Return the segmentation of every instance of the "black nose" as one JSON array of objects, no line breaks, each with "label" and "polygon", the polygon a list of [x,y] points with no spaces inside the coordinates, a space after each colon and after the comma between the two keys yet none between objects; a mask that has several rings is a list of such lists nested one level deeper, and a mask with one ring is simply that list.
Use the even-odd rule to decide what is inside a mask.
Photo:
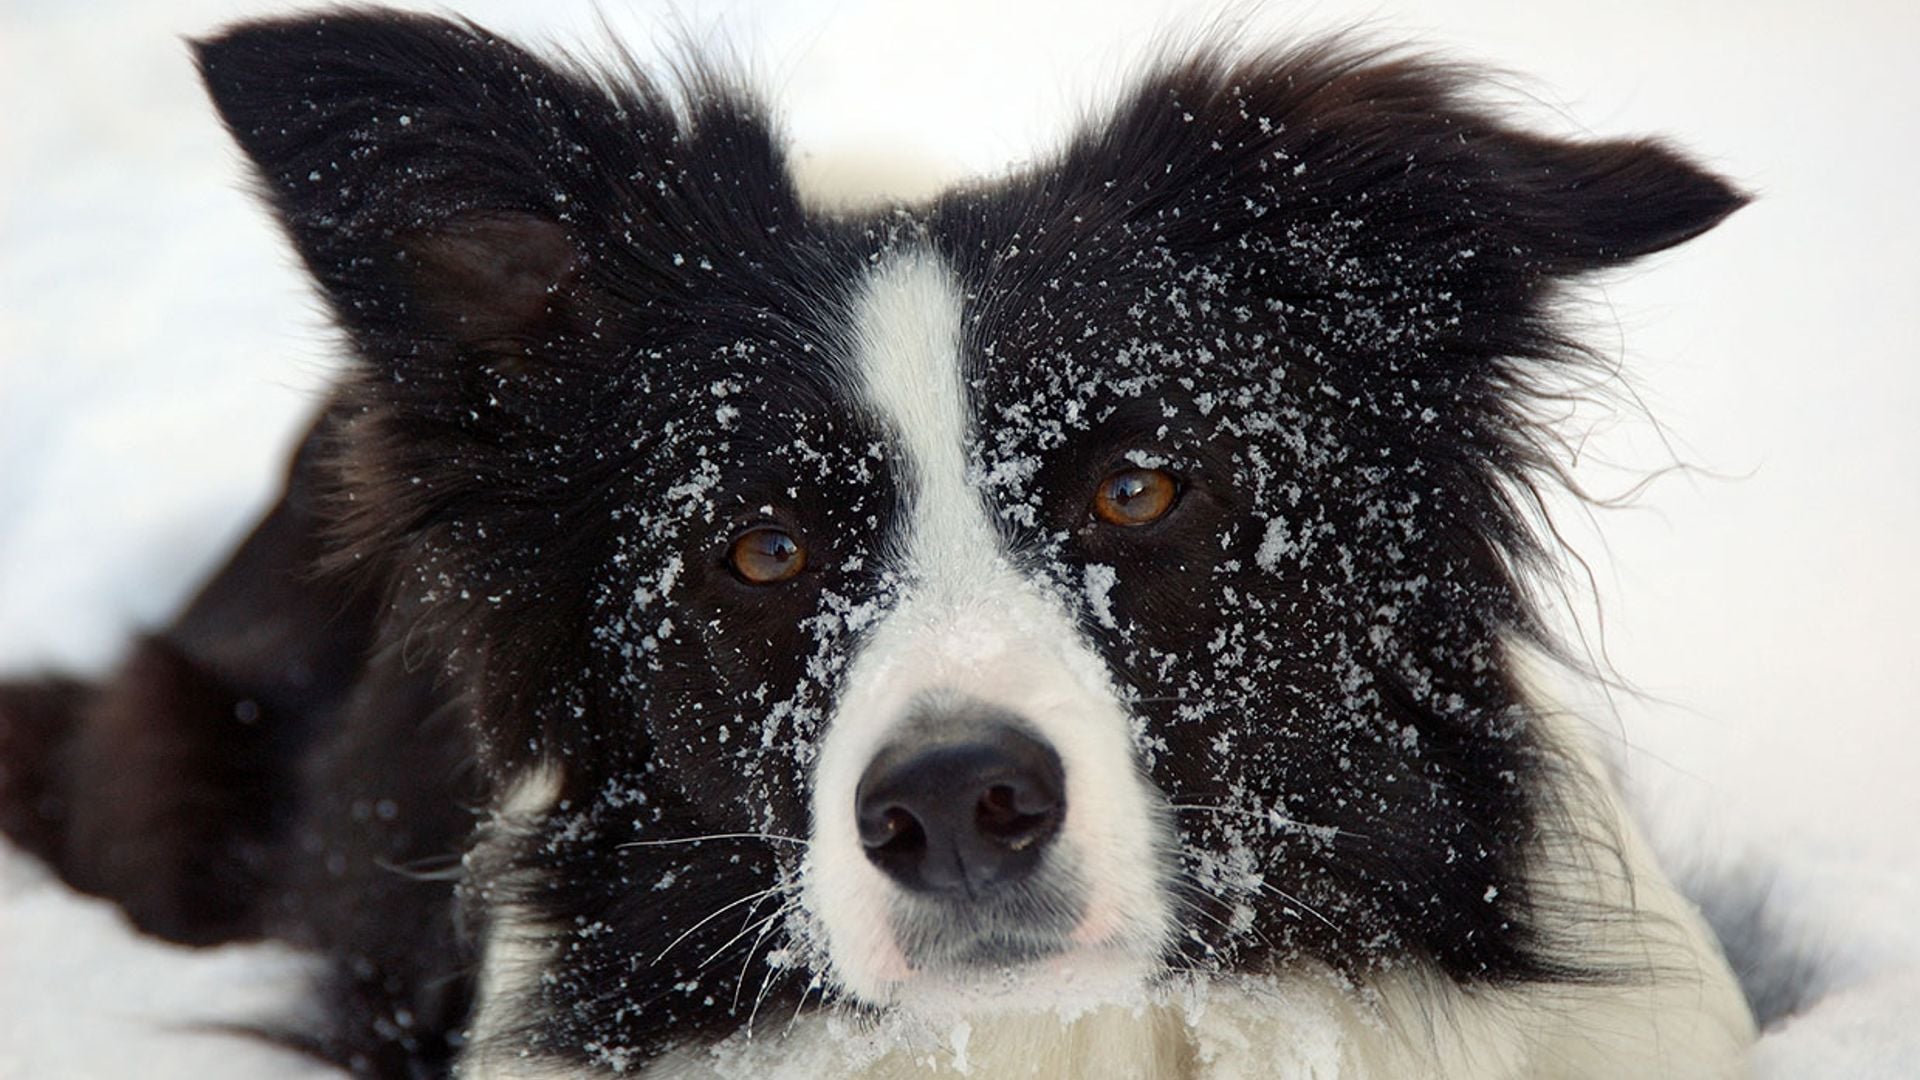
[{"label": "black nose", "polygon": [[1057,753],[1045,743],[1008,724],[968,725],[951,740],[920,738],[884,748],[868,766],[856,790],[856,815],[868,859],[904,887],[917,892],[978,896],[996,886],[1011,884],[1029,876],[1059,828],[1065,812],[1063,770]]}]

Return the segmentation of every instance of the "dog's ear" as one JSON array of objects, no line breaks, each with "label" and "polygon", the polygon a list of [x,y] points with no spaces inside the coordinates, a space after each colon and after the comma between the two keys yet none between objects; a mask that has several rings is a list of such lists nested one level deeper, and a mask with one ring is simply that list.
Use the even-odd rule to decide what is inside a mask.
[{"label": "dog's ear", "polygon": [[1338,40],[1234,62],[1212,52],[1162,72],[1068,153],[1064,181],[1083,191],[1094,185],[1127,198],[1131,220],[1152,219],[1156,239],[1192,251],[1229,243],[1249,251],[1257,246],[1301,286],[1450,293],[1450,284],[1505,290],[1502,304],[1481,304],[1482,309],[1512,313],[1544,283],[1620,264],[1684,241],[1711,228],[1747,201],[1733,186],[1656,140],[1563,140],[1524,133],[1475,93],[1490,81],[1472,70],[1415,56],[1371,51]]},{"label": "dog's ear", "polygon": [[1540,265],[1555,272],[1583,272],[1650,254],[1691,239],[1715,226],[1748,201],[1748,197],[1662,142],[1647,139],[1573,142],[1508,133],[1494,137],[1506,160],[1489,164],[1489,181],[1511,192],[1515,227]]},{"label": "dog's ear", "polygon": [[582,113],[609,111],[603,92],[472,26],[393,12],[347,11],[244,24],[194,45],[201,73],[224,122],[257,168],[262,188],[344,325],[371,356],[443,346],[494,353],[518,351],[539,337],[581,269],[584,254],[573,238],[586,169]]},{"label": "dog's ear", "polygon": [[521,357],[542,351],[568,324],[608,315],[588,307],[603,297],[614,311],[633,313],[688,292],[687,265],[722,264],[750,238],[780,229],[797,209],[778,144],[754,103],[694,61],[680,66],[678,88],[654,83],[630,63],[618,81],[533,55],[473,24],[393,11],[350,10],[246,23],[193,45],[203,79],[228,129],[255,165],[263,192],[362,354],[373,363],[437,361],[450,351]]},{"label": "dog's ear", "polygon": [[[574,715],[543,697],[538,678],[573,665],[583,646],[611,515],[592,495],[619,489],[648,435],[657,358],[707,325],[714,308],[739,310],[765,272],[747,253],[798,231],[802,216],[775,133],[750,95],[692,56],[671,66],[672,78],[655,82],[631,63],[607,73],[535,56],[468,23],[371,8],[245,23],[195,45],[200,71],[223,120],[255,167],[260,187],[350,338],[355,361],[339,388],[338,426],[319,449],[329,568],[388,577],[397,599],[387,623],[414,666],[439,653],[488,673],[480,711],[496,724]],[[495,729],[498,755],[524,755],[530,735]]]}]

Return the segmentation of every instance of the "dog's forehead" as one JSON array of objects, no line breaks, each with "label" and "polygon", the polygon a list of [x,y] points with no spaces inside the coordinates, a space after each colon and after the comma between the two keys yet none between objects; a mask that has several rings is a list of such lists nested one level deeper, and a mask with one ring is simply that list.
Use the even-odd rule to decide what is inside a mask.
[{"label": "dog's forehead", "polygon": [[[1244,364],[1218,363],[1236,348],[1256,351],[1269,344],[1272,319],[1244,297],[1244,278],[1220,255],[1177,251],[1157,239],[1151,227],[1093,229],[1082,222],[1110,215],[1111,208],[1090,202],[1031,208],[1028,189],[1009,184],[989,195],[866,219],[816,219],[794,234],[763,237],[764,249],[711,268],[664,328],[649,310],[633,363],[659,368],[639,406],[655,424],[712,422],[712,432],[745,447],[784,428],[819,427],[825,421],[873,411],[860,350],[878,284],[902,282],[896,268],[913,262],[939,267],[947,280],[942,295],[923,289],[889,299],[888,309],[960,307],[955,356],[962,364],[971,431],[1062,419],[1083,427],[1091,400],[1135,398],[1154,388],[1184,400],[1235,377]],[[741,412],[748,403],[765,424]]]},{"label": "dog's forehead", "polygon": [[715,288],[692,301],[669,328],[649,327],[633,362],[659,369],[634,405],[642,431],[633,467],[660,491],[697,495],[710,528],[724,529],[762,511],[802,505],[870,532],[886,514],[867,494],[883,487],[917,501],[927,480],[914,463],[953,453],[964,454],[967,483],[1017,528],[1041,523],[1048,467],[1071,458],[1182,464],[1175,452],[1223,454],[1243,436],[1250,405],[1276,401],[1263,387],[1281,366],[1285,319],[1255,297],[1244,252],[1176,250],[1150,228],[1088,228],[1112,209],[1088,202],[1031,208],[1032,191],[1010,184],[996,193],[868,219],[821,219],[794,234],[764,237],[767,250],[715,271]]},{"label": "dog's forehead", "polygon": [[[1177,414],[1243,380],[1275,350],[1278,322],[1259,296],[1247,253],[1230,244],[1198,249],[1169,243],[1149,221],[1128,226],[1088,224],[1114,216],[1115,208],[1097,199],[1079,199],[1009,213],[990,204],[958,203],[935,216],[935,238],[960,278],[966,299],[966,345],[969,379],[985,425],[995,428],[1000,442],[1013,432],[1029,432],[1042,449],[1065,442],[1067,431],[1089,429],[1140,400],[1156,406],[1122,418],[1149,430],[1182,426]],[[998,197],[1009,204],[1029,201],[1032,193],[1012,187]]]},{"label": "dog's forehead", "polygon": [[[710,267],[673,305],[647,304],[622,312],[622,365],[618,383],[635,450],[630,467],[663,483],[695,463],[711,461],[717,467],[746,465],[788,482],[821,477],[822,457],[873,454],[877,430],[861,404],[849,347],[852,306],[868,273],[868,259],[842,238],[829,236],[768,237],[762,251],[744,252],[728,264]],[[731,475],[725,479],[737,483],[749,478]]]}]

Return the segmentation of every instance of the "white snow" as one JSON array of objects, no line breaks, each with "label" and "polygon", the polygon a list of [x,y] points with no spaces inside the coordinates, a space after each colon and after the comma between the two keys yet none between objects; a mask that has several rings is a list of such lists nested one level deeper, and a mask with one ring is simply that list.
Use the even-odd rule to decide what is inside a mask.
[{"label": "white snow", "polygon": [[175,1077],[323,1077],[334,1072],[262,1043],[216,1032],[191,1030],[189,1025],[281,1017],[298,1008],[305,960],[281,947],[257,946],[195,951],[135,938],[114,906],[67,893],[37,863],[0,846],[0,1077],[28,1080],[136,1076]]},{"label": "white snow", "polygon": [[1085,590],[1089,609],[1098,624],[1109,629],[1117,629],[1118,625],[1113,614],[1111,592],[1118,580],[1117,573],[1113,567],[1091,562],[1084,567]]},{"label": "white snow", "polygon": [[[1920,97],[1920,8],[1865,0],[1826,6],[1819,21],[1780,0],[1509,4],[1491,0],[1322,0],[1307,16],[1280,4],[1258,19],[1272,34],[1361,20],[1526,74],[1521,99],[1542,124],[1606,134],[1665,132],[1755,189],[1761,200],[1705,239],[1614,282],[1588,314],[1589,339],[1618,354],[1663,428],[1632,420],[1597,427],[1582,445],[1582,478],[1607,495],[1678,457],[1706,471],[1656,480],[1631,511],[1560,517],[1597,575],[1604,655],[1642,694],[1583,694],[1577,703],[1612,710],[1627,768],[1668,850],[1725,854],[1774,868],[1783,907],[1832,952],[1840,988],[1761,1044],[1758,1074],[1780,1079],[1905,1077],[1920,1058],[1919,830],[1920,577],[1910,570],[1920,517],[1920,364],[1913,363],[1911,253],[1920,242],[1920,206],[1907,189],[1920,164],[1908,107]],[[276,234],[242,189],[236,157],[201,98],[179,36],[286,5],[213,0],[14,0],[0,14],[0,469],[0,669],[108,663],[127,628],[161,619],[257,514],[332,364],[332,339]],[[1031,153],[1189,6],[1174,0],[973,0],[911,5],[878,0],[711,0],[688,18],[727,26],[783,104],[810,162],[901,148],[938,172],[989,169]],[[0,1077],[283,1077],[304,1067],[260,1046],[180,1026],[285,1004],[299,961],[276,949],[177,950],[134,937],[108,908],[64,892],[21,856],[0,849]],[[588,0],[475,0],[460,11],[528,40],[592,41],[597,14]],[[661,41],[674,22],[663,0],[638,0],[606,15],[629,42]]]},{"label": "white snow", "polygon": [[1282,516],[1275,516],[1267,522],[1261,543],[1255,553],[1255,561],[1263,569],[1278,572],[1283,560],[1293,557],[1297,553],[1298,545],[1292,535],[1286,519]]}]

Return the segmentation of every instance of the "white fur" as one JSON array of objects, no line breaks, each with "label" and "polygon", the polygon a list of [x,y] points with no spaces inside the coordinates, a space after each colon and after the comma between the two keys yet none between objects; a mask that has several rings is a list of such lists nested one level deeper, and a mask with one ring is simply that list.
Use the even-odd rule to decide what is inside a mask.
[{"label": "white fur", "polygon": [[1020,990],[1039,994],[1076,993],[1086,979],[1130,985],[1146,974],[1169,932],[1169,909],[1159,881],[1161,825],[1155,795],[1135,767],[1128,719],[1099,658],[1081,638],[1064,604],[1015,570],[968,467],[969,413],[962,366],[960,293],[951,271],[930,251],[898,254],[875,269],[856,314],[857,349],[866,397],[903,444],[915,493],[904,546],[889,557],[905,593],[875,628],[853,663],[825,739],[814,780],[812,841],[804,875],[803,900],[824,932],[834,979],[841,989],[875,1004],[969,991],[910,970],[893,940],[888,914],[900,889],[865,858],[855,824],[855,789],[865,768],[924,694],[959,693],[1020,715],[1059,753],[1066,781],[1066,817],[1040,872],[1071,876],[1086,888],[1087,912],[1073,936],[1079,947],[1038,968]]},{"label": "white fur", "polygon": [[[509,1012],[550,961],[550,950],[541,945],[545,929],[523,917],[515,905],[496,898],[487,907],[488,920],[467,1050],[460,1059],[456,1074],[464,1080],[562,1080],[572,1074],[536,1059],[521,1058],[502,1035],[522,1019]],[[464,860],[473,881],[496,882],[498,853],[504,844],[552,811],[559,797],[563,776],[556,766],[542,764],[530,769],[507,788],[480,838]]]}]

